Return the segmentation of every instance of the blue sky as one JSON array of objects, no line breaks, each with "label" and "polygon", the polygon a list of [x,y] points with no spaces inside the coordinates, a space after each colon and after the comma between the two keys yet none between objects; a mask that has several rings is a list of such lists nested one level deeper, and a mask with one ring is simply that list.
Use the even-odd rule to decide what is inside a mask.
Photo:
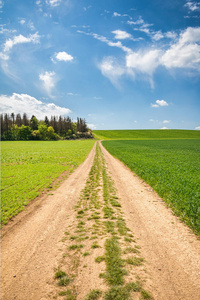
[{"label": "blue sky", "polygon": [[181,0],[166,1],[160,0],[103,0],[99,1],[85,0],[0,0],[0,98],[1,112],[35,114],[40,120],[46,116],[57,115],[70,116],[74,121],[78,117],[85,118],[91,129],[157,129],[161,128],[178,129],[200,129],[200,2]]}]

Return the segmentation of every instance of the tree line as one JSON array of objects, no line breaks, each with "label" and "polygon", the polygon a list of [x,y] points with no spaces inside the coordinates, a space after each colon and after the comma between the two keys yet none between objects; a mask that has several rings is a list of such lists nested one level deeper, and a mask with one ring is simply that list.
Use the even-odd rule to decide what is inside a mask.
[{"label": "tree line", "polygon": [[92,132],[87,126],[85,119],[77,118],[77,122],[73,122],[70,117],[55,116],[51,116],[50,120],[46,115],[44,120],[38,120],[33,114],[30,120],[25,112],[22,116],[19,112],[16,116],[14,113],[9,114],[5,113],[0,115],[1,133],[1,140],[51,140],[66,139],[89,138],[93,138]]}]

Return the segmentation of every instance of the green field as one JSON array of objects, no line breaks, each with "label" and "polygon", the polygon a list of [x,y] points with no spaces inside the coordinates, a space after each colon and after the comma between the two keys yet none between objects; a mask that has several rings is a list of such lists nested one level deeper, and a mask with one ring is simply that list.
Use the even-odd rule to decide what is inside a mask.
[{"label": "green field", "polygon": [[23,209],[29,202],[40,194],[46,188],[51,189],[51,184],[59,175],[65,171],[70,172],[83,162],[94,144],[94,140],[79,140],[77,141],[27,141],[1,142],[1,160],[2,164],[1,169],[1,221],[4,225],[13,216]]},{"label": "green field", "polygon": [[197,232],[200,233],[200,139],[168,139],[166,140],[131,140],[103,141],[102,143],[109,152],[123,162],[133,171],[143,179],[166,201],[176,214],[182,218],[185,222]]},{"label": "green field", "polygon": [[199,139],[200,137],[200,130],[148,130],[94,130],[93,132],[96,138],[103,140],[108,140],[113,139],[117,140],[121,139],[122,140],[143,139],[181,139],[191,139]]}]

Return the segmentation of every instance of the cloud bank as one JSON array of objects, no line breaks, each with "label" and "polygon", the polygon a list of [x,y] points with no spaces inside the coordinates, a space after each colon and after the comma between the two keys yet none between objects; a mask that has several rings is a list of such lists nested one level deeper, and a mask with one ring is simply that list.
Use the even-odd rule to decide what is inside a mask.
[{"label": "cloud bank", "polygon": [[31,95],[12,93],[14,94],[10,96],[8,95],[0,95],[0,101],[1,113],[9,113],[9,114],[13,113],[17,114],[18,113],[27,113],[28,117],[30,117],[34,115],[39,119],[44,119],[45,116],[51,117],[51,115],[59,116],[60,115],[65,116],[63,115],[67,115],[72,112],[71,111],[70,109],[63,107],[58,106],[53,103],[45,103],[36,99],[36,98],[29,96]]},{"label": "cloud bank", "polygon": [[[153,89],[154,84],[153,81],[153,76],[155,72],[160,66],[164,67],[168,70],[174,69],[176,70],[181,69],[189,71],[191,75],[194,72],[200,72],[200,27],[189,27],[180,33],[179,38],[177,38],[175,32],[168,32],[168,37],[172,38],[174,41],[168,49],[163,50],[163,47],[159,48],[151,47],[153,48],[134,51],[128,47],[123,46],[122,41],[112,42],[106,38],[95,34],[89,34],[101,41],[107,43],[108,46],[117,47],[121,49],[125,52],[125,62],[123,66],[113,57],[104,57],[101,63],[98,64],[98,67],[101,71],[103,75],[110,79],[111,83],[115,83],[119,80],[121,76],[125,75],[131,76],[132,79],[144,79],[149,81]],[[116,34],[114,36],[122,39],[128,38],[128,33],[119,30],[111,32]],[[156,40],[161,33],[156,32],[157,38],[154,36]],[[138,22],[142,23],[141,18]]]}]

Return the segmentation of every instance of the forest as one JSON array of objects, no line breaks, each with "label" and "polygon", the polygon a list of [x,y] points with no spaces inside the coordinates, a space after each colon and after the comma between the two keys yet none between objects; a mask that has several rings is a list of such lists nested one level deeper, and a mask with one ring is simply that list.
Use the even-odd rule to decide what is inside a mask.
[{"label": "forest", "polygon": [[87,126],[85,119],[79,118],[74,123],[70,117],[55,116],[51,116],[50,120],[46,115],[44,120],[38,120],[36,116],[32,115],[33,116],[29,119],[26,113],[22,115],[19,113],[15,115],[14,113],[9,114],[5,113],[0,115],[1,133],[1,141],[12,140],[51,140],[70,139],[89,138],[93,138],[92,132]]}]

